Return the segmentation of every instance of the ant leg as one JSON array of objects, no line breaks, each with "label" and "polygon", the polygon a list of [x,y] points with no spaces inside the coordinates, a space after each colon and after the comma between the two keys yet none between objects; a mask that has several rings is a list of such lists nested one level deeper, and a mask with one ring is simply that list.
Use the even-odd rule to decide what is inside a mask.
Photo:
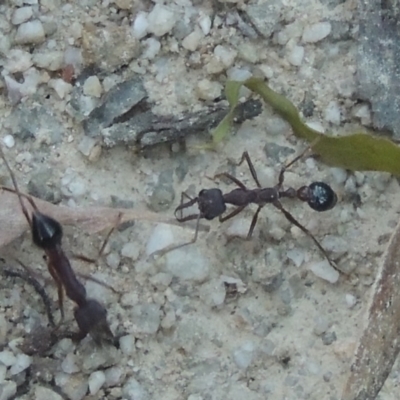
[{"label": "ant leg", "polygon": [[249,241],[252,235],[257,222],[259,212],[260,212],[263,207],[264,206],[259,206],[253,217],[249,230],[248,234],[246,239]]},{"label": "ant leg", "polygon": [[184,220],[193,219],[195,218],[188,218],[191,217],[197,217],[195,230],[195,234],[192,240],[178,245],[173,245],[173,244],[162,249],[156,251],[149,255],[151,256],[149,257],[162,256],[169,252],[173,251],[191,244],[193,244],[197,241],[199,228],[200,218],[201,220],[201,215],[200,213],[197,215],[193,215],[189,216]]},{"label": "ant leg", "polygon": [[247,190],[246,186],[239,180],[230,174],[225,172],[223,173],[221,173],[214,176],[213,180],[218,179],[216,178],[224,177],[230,180],[236,184],[239,188],[243,190]]},{"label": "ant leg", "polygon": [[279,188],[282,186],[284,179],[284,175],[285,171],[303,157],[307,152],[308,151],[320,141],[320,137],[318,137],[297,156],[291,161],[287,164],[283,166],[280,172],[279,177],[278,183],[277,187]]},{"label": "ant leg", "polygon": [[[50,326],[55,327],[54,318],[52,312],[51,302],[43,286],[28,272],[24,272],[7,269],[2,269],[1,271],[4,276],[14,278],[19,278],[32,286],[42,299],[44,304],[47,316]],[[21,266],[25,269],[25,265],[18,260]]]},{"label": "ant leg", "polygon": [[[185,218],[183,216],[183,209],[188,208],[195,204],[198,200],[198,197],[192,198],[184,192],[182,192],[181,195],[181,201],[179,206],[175,209],[174,214],[176,219],[180,222],[184,222],[185,220]],[[189,200],[188,202],[184,203],[183,201],[184,197],[188,198]],[[179,211],[180,211],[180,215],[178,218],[177,213]]]},{"label": "ant leg", "polygon": [[232,212],[225,216],[221,216],[220,215],[219,220],[221,223],[239,214],[247,205],[243,205],[245,206],[240,206],[234,209]]},{"label": "ant leg", "polygon": [[288,221],[300,229],[313,240],[315,244],[322,253],[332,267],[340,272],[341,272],[337,267],[335,264],[329,257],[325,250],[317,240],[308,229],[307,229],[296,220],[288,211],[284,209],[280,202],[277,201],[271,204],[275,205],[274,206],[282,212]]},{"label": "ant leg", "polygon": [[241,159],[236,165],[240,165],[245,161],[247,162],[249,169],[254,180],[255,181],[258,188],[261,188],[261,185],[259,181],[253,164],[247,151],[243,152]]},{"label": "ant leg", "polygon": [[56,271],[56,270],[52,264],[48,263],[48,269],[51,275],[57,286],[58,297],[58,301],[61,315],[61,317],[60,321],[55,328],[55,331],[61,325],[64,320],[65,315],[64,313],[63,304],[63,300],[64,296],[62,282]]},{"label": "ant leg", "polygon": [[115,230],[120,224],[122,217],[122,213],[118,213],[117,219],[110,230],[107,234],[104,240],[97,256],[95,259],[90,258],[80,254],[74,254],[75,258],[77,258],[83,261],[95,264],[96,265],[103,254],[103,253],[108,242],[112,234]]}]

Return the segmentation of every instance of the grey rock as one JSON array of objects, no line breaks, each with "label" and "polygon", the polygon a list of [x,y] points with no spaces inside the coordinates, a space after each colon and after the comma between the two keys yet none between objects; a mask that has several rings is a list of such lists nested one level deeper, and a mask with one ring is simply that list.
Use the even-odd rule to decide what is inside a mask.
[{"label": "grey rock", "polygon": [[255,29],[262,35],[266,38],[269,38],[274,32],[279,25],[279,22],[282,16],[281,9],[282,11],[283,3],[279,0],[274,0],[266,2],[259,4],[252,4],[248,5],[244,11],[247,16]]},{"label": "grey rock", "polygon": [[61,197],[60,192],[53,187],[48,184],[52,181],[53,174],[53,170],[49,168],[45,167],[40,167],[31,177],[30,181],[28,183],[28,190],[29,194],[52,203],[56,203],[60,201]]},{"label": "grey rock", "polygon": [[271,142],[266,142],[268,143],[264,146],[264,150],[268,159],[273,161],[277,163],[279,163],[286,159],[295,152],[293,149],[285,146],[281,146],[275,143]]},{"label": "grey rock", "polygon": [[52,145],[60,143],[62,140],[65,132],[62,123],[59,122],[57,117],[55,116],[50,107],[36,104],[31,107],[21,104],[11,115],[12,126],[17,128],[13,130],[13,134],[23,140],[33,137],[42,142]]},{"label": "grey rock", "polygon": [[333,342],[337,340],[337,337],[335,332],[333,331],[331,332],[327,332],[323,334],[321,338],[324,345],[331,345]]},{"label": "grey rock", "polygon": [[117,119],[122,117],[147,96],[147,93],[140,78],[135,77],[116,85],[110,90],[103,100],[102,104],[91,112],[87,120],[83,124],[86,134],[90,137],[96,137],[101,129],[110,127]]},{"label": "grey rock", "polygon": [[397,22],[400,16],[400,12],[396,2],[389,2],[384,5],[380,2],[367,1],[359,3],[359,14],[358,55],[357,63],[358,93],[359,98],[370,101],[372,110],[372,121],[375,128],[391,130],[395,138],[400,139],[400,99],[398,95],[398,88],[400,84],[400,71],[398,67],[400,63],[400,35]]},{"label": "grey rock", "polygon": [[262,286],[265,291],[271,293],[279,289],[283,282],[283,272],[281,271],[269,276],[263,283]]}]

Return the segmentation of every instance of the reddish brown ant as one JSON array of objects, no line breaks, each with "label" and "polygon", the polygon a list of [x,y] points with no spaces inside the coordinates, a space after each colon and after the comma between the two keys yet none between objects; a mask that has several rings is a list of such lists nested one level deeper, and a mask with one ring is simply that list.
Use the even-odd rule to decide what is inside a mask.
[{"label": "reddish brown ant", "polygon": [[[62,248],[62,242],[63,232],[61,224],[53,218],[40,212],[35,203],[31,197],[20,192],[14,174],[9,165],[4,155],[3,151],[0,146],[0,154],[3,159],[11,177],[13,183],[14,189],[7,188],[3,187],[3,189],[17,194],[21,207],[22,211],[26,218],[31,230],[33,243],[38,247],[43,250],[46,256],[48,269],[57,286],[58,292],[58,299],[61,316],[60,324],[64,320],[63,297],[64,289],[68,298],[75,302],[77,306],[74,311],[74,316],[79,328],[79,333],[75,335],[75,339],[79,340],[90,334],[96,343],[100,344],[105,341],[112,342],[114,337],[107,322],[107,311],[98,301],[87,297],[86,290],[82,283],[79,281],[69,261]],[[27,199],[33,210],[29,213],[23,201],[23,197]]]}]

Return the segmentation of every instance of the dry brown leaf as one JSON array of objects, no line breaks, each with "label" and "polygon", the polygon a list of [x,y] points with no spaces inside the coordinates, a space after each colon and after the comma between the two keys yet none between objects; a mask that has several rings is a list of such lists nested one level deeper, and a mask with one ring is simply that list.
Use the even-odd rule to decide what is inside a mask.
[{"label": "dry brown leaf", "polygon": [[400,230],[400,222],[396,228],[390,240],[387,248],[382,258],[382,263],[374,287],[372,298],[368,313],[367,325],[358,344],[348,380],[342,395],[342,400],[372,400],[376,398],[390,372],[400,350]]},{"label": "dry brown leaf", "polygon": [[[183,226],[173,218],[169,218],[147,210],[139,209],[120,209],[104,207],[72,208],[55,205],[39,199],[32,197],[40,212],[53,217],[63,225],[72,225],[89,233],[95,233],[113,227],[117,221],[120,214],[121,216],[119,223],[135,220],[142,220],[157,223],[163,223]],[[8,244],[18,237],[25,231],[29,229],[26,219],[22,212],[18,199],[14,193],[1,190],[0,195],[0,247],[4,246]],[[200,226],[201,231],[210,229],[205,226]],[[26,206],[31,209],[29,205]]]}]

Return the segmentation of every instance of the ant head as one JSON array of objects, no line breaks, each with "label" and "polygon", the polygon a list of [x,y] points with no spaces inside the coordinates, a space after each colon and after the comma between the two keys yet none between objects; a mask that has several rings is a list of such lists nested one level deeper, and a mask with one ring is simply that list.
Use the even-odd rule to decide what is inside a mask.
[{"label": "ant head", "polygon": [[54,247],[61,244],[62,237],[63,233],[61,224],[54,219],[48,216],[37,211],[32,214],[32,224],[31,228],[33,241],[35,245],[43,249],[53,248]]},{"label": "ant head", "polygon": [[327,184],[323,182],[314,182],[307,186],[302,187],[298,191],[298,196],[301,200],[306,201],[310,207],[316,211],[320,212],[330,210],[335,206],[337,202],[337,198],[336,194],[331,187]]},{"label": "ant head", "polygon": [[74,314],[76,320],[81,333],[84,336],[90,334],[95,342],[99,345],[105,342],[113,342],[114,337],[107,322],[107,311],[99,302],[93,299],[88,299],[84,305],[75,309]]},{"label": "ant head", "polygon": [[222,192],[220,189],[214,188],[212,189],[204,189],[199,192],[198,199],[198,204],[201,215],[206,219],[210,220],[225,213],[226,207]]}]

